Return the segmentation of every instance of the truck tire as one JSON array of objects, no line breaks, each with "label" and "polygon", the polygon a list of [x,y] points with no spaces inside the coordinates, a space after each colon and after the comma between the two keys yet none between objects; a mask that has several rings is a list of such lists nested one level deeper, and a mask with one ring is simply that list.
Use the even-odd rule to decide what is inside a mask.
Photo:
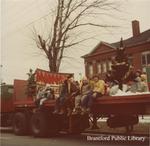
[{"label": "truck tire", "polygon": [[110,128],[125,127],[131,127],[131,128],[128,129],[131,129],[131,130],[128,131],[132,131],[132,130],[132,126],[136,124],[138,124],[139,121],[138,116],[134,115],[123,115],[119,116],[121,115],[117,116],[116,114],[116,116],[108,118],[107,120],[107,124]]},{"label": "truck tire", "polygon": [[85,129],[89,127],[89,116],[85,114],[86,115],[74,114],[76,115],[71,115],[69,121],[69,132],[72,134],[77,134],[82,133]]},{"label": "truck tire", "polygon": [[48,135],[48,128],[49,130],[48,125],[48,119],[46,115],[47,114],[45,114],[41,112],[37,113],[35,113],[32,115],[31,122],[31,129],[33,136],[38,137],[44,137]]},{"label": "truck tire", "polygon": [[27,132],[28,127],[26,115],[23,113],[19,112],[15,114],[13,120],[13,130],[16,135],[25,135]]},{"label": "truck tire", "polygon": [[4,113],[3,115],[3,112],[0,116],[1,122],[0,123],[0,127],[7,127],[8,125],[8,118],[6,114]]},{"label": "truck tire", "polygon": [[52,136],[57,135],[62,128],[62,124],[61,126],[62,123],[61,123],[63,119],[64,118],[60,116],[62,115],[58,115],[52,114],[49,116],[49,134],[48,132],[49,136]]}]

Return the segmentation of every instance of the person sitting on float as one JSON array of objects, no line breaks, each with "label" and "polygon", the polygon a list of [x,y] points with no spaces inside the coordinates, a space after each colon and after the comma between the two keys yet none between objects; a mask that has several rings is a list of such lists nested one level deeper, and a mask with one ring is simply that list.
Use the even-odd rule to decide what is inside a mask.
[{"label": "person sitting on float", "polygon": [[104,80],[99,79],[99,76],[97,75],[96,74],[93,78],[93,82],[92,84],[93,88],[81,102],[82,109],[84,109],[83,112],[83,113],[88,112],[90,112],[90,110],[93,104],[93,100],[95,100],[95,99],[103,96],[105,92],[105,84]]},{"label": "person sitting on float", "polygon": [[80,90],[80,94],[75,97],[75,106],[73,112],[73,114],[76,114],[81,112],[82,108],[81,107],[81,103],[88,94],[91,93],[92,89],[91,91],[91,87],[87,78],[85,76],[81,81]]},{"label": "person sitting on float", "polygon": [[55,98],[54,91],[51,87],[47,85],[48,86],[43,87],[45,88],[41,87],[39,88],[37,94],[36,98],[35,103],[38,107],[42,107],[44,102],[47,100],[52,99],[54,99]]},{"label": "person sitting on float", "polygon": [[112,92],[114,91],[112,91],[115,86],[118,85],[118,81],[116,80],[115,80],[113,72],[113,70],[109,70],[106,74],[105,77],[106,91],[106,95],[109,95],[111,91]]},{"label": "person sitting on float", "polygon": [[128,83],[128,91],[133,92],[134,93],[142,91],[141,90],[141,73],[143,73],[139,70],[138,69],[135,73],[134,75],[133,73],[132,79],[131,77]]},{"label": "person sitting on float", "polygon": [[71,104],[70,106],[73,95],[74,97],[77,91],[78,90],[76,85],[74,81],[74,79],[72,75],[69,75],[65,81],[64,82],[61,88],[60,94],[59,98],[57,98],[55,106],[55,109],[54,114],[65,114],[66,111],[69,110],[68,112],[70,115],[71,110],[70,108]]},{"label": "person sitting on float", "polygon": [[146,73],[143,72],[141,75],[141,88],[140,92],[148,92],[149,91],[148,88],[147,76]]}]

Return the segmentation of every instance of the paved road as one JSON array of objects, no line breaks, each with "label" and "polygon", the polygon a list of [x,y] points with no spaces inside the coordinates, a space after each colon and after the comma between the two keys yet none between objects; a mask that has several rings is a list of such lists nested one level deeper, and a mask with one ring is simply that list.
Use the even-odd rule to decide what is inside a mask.
[{"label": "paved road", "polygon": [[[17,136],[9,132],[9,133],[4,132],[6,133],[1,133],[0,142],[1,140],[1,146],[108,146],[106,145],[113,146],[118,146],[122,145],[125,146],[129,145],[136,146],[142,145],[143,146],[147,146],[149,145],[147,140],[143,141],[145,142],[140,142],[134,141],[126,142],[122,140],[112,140],[114,141],[101,140],[100,138],[108,137],[105,135],[96,135],[86,134],[74,136],[72,135],[66,135],[62,134],[58,136],[47,138],[35,138],[31,136]],[[99,137],[99,140],[93,141],[94,140],[90,141],[87,140],[87,136],[94,137]]]}]

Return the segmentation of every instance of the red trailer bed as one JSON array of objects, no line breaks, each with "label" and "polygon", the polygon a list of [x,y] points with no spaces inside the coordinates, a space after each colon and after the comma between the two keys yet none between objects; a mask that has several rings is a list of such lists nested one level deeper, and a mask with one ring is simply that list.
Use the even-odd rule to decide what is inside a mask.
[{"label": "red trailer bed", "polygon": [[92,109],[92,112],[96,114],[108,115],[113,114],[132,114],[149,115],[150,113],[150,93],[146,94],[137,95],[119,96],[105,96],[96,100]]},{"label": "red trailer bed", "polygon": [[104,96],[98,99],[96,103],[97,104],[101,105],[102,104],[114,104],[129,103],[149,103],[150,105],[150,93],[145,94],[143,93],[144,94],[134,95],[118,96]]},{"label": "red trailer bed", "polygon": [[[140,94],[142,95],[137,95],[119,96],[104,96],[102,97],[97,99],[94,103],[93,108],[92,106],[92,111],[93,113],[105,115],[110,114],[138,114],[145,115],[150,114],[150,94]],[[25,100],[17,101],[13,104],[15,104],[15,107],[27,107],[34,108],[35,106],[34,101],[30,99],[31,100]],[[55,105],[55,100],[50,100],[45,102],[45,106],[50,107],[54,107]]]}]

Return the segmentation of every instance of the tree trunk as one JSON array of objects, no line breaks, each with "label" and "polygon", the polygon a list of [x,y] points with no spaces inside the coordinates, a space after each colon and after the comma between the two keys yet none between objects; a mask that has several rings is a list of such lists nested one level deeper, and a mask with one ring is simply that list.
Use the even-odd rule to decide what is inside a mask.
[{"label": "tree trunk", "polygon": [[59,72],[59,69],[57,68],[56,61],[53,61],[49,60],[49,68],[50,72],[56,73]]}]

